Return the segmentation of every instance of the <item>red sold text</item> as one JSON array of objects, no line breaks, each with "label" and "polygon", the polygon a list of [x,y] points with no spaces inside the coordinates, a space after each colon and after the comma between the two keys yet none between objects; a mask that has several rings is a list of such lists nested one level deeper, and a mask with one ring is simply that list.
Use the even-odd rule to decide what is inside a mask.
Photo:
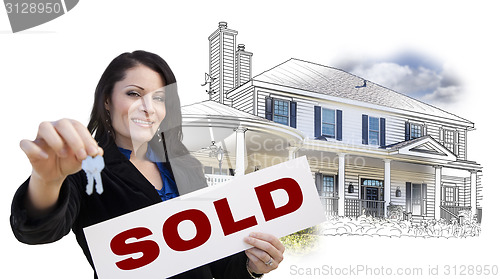
[{"label": "red sold text", "polygon": [[[167,218],[164,223],[162,229],[163,238],[167,246],[174,251],[185,251],[193,249],[202,245],[210,238],[212,231],[212,225],[205,213],[197,209],[188,209],[176,213]],[[266,222],[291,213],[302,207],[303,197],[301,189],[297,182],[291,178],[283,178],[254,188],[261,209]],[[153,234],[151,230],[145,227],[137,227],[122,232],[113,237],[110,243],[111,250],[115,255],[122,256],[131,255],[137,253],[142,253],[141,258],[127,258],[116,262],[116,266],[122,270],[133,270],[148,265],[157,259],[160,254],[160,247],[158,243],[152,240],[140,240]],[[235,221],[226,197],[212,202],[218,217],[220,225],[225,236],[232,234],[257,225],[257,221],[254,215],[240,220]],[[180,223],[187,220],[190,221],[195,225],[196,231],[196,235],[192,238],[188,240],[182,239],[178,231],[178,227]],[[284,205],[277,207],[274,202],[271,193],[277,190],[285,190],[288,196],[288,202]],[[138,240],[131,243],[126,241],[132,239]]]}]

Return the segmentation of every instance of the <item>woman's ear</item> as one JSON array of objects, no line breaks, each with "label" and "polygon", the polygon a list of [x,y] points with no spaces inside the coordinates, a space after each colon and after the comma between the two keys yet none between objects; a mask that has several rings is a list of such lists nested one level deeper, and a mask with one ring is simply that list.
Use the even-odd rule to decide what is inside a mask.
[{"label": "woman's ear", "polygon": [[109,102],[110,102],[109,98],[107,99],[106,99],[104,103],[106,111],[108,111],[108,113],[110,109]]}]

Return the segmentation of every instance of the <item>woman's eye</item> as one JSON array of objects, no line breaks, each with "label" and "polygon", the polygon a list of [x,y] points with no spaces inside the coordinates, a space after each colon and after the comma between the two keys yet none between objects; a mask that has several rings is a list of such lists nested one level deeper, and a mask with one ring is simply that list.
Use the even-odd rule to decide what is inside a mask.
[{"label": "woman's eye", "polygon": [[156,96],[155,98],[154,96],[154,100],[161,102],[164,102],[164,97],[160,96]]},{"label": "woman's eye", "polygon": [[125,94],[127,94],[127,96],[137,97],[141,97],[141,95],[136,91],[129,91]]}]

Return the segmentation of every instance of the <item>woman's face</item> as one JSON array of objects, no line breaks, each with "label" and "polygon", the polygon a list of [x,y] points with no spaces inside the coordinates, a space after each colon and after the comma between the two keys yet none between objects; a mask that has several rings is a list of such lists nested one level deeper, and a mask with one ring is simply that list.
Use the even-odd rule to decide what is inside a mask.
[{"label": "woman's face", "polygon": [[151,140],[157,131],[160,124],[166,115],[165,100],[166,96],[165,87],[160,74],[143,65],[139,64],[125,72],[125,78],[114,85],[110,100],[106,101],[105,107],[110,113],[112,126],[114,130],[116,144],[120,147],[132,150],[136,150],[145,143]]}]

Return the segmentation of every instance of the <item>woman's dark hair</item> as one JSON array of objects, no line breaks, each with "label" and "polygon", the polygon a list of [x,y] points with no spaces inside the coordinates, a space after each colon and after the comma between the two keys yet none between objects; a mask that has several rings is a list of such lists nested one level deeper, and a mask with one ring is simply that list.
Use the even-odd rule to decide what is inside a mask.
[{"label": "woman's dark hair", "polygon": [[103,73],[98,83],[95,91],[93,108],[90,116],[90,120],[87,128],[91,133],[95,133],[95,137],[102,147],[114,142],[115,138],[114,130],[111,124],[110,116],[105,107],[105,103],[111,101],[111,96],[115,83],[124,79],[127,70],[139,65],[143,65],[158,73],[162,78],[165,85],[164,89],[166,94],[165,98],[166,114],[164,119],[160,125],[160,130],[149,143],[150,148],[167,164],[167,168],[172,172],[176,181],[180,194],[194,190],[207,185],[203,176],[201,163],[191,155],[182,142],[182,119],[179,96],[178,96],[175,76],[166,61],[156,54],[140,50],[136,51],[124,53],[113,59]]}]

